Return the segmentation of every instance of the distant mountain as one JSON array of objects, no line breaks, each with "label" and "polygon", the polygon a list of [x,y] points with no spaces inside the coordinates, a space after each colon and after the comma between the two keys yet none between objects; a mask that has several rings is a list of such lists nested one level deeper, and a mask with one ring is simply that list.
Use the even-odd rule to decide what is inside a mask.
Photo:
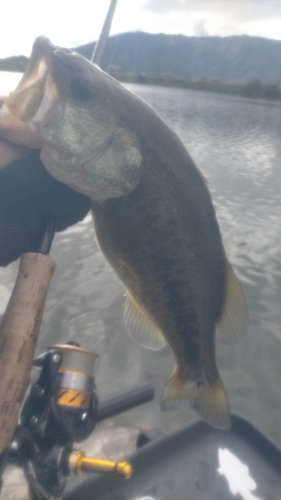
[{"label": "distant mountain", "polygon": [[[106,69],[112,67],[124,72],[148,75],[169,75],[191,79],[201,79],[240,82],[248,82],[258,78],[266,83],[281,84],[281,41],[273,40],[257,37],[250,37],[246,35],[225,37],[186,37],[181,35],[150,34],[142,32],[134,33],[125,33],[110,37],[107,43],[102,63],[102,67]],[[88,58],[92,56],[94,44],[88,44],[74,49]]]}]

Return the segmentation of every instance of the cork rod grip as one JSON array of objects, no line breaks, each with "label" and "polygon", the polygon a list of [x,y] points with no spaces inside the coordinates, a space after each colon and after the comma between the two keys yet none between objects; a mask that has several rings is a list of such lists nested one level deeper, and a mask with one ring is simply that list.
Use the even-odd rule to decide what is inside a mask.
[{"label": "cork rod grip", "polygon": [[27,253],[21,257],[17,279],[15,285],[0,326],[0,454],[10,446],[27,386],[41,323],[46,296],[51,279],[56,267],[55,263],[49,256],[37,253]]}]

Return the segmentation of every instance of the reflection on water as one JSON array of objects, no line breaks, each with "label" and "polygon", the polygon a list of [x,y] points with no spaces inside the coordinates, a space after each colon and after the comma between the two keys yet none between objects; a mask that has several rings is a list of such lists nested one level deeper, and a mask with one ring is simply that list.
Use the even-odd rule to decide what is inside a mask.
[{"label": "reflection on water", "polygon": [[151,497],[145,496],[146,497],[142,497],[134,500],[155,500]]},{"label": "reflection on water", "polygon": [[255,496],[251,492],[256,490],[257,486],[255,482],[249,473],[249,469],[247,465],[243,464],[236,456],[227,449],[219,448],[218,453],[220,467],[218,468],[218,472],[222,475],[224,475],[228,482],[231,493],[236,496],[236,495],[240,494],[243,500],[264,500]]},{"label": "reflection on water", "polygon": [[[281,320],[280,297],[281,271],[280,259],[281,125],[281,105],[193,91],[128,85],[133,90],[153,105],[179,135],[207,180],[212,194],[227,254],[243,285],[250,311],[250,328],[245,338],[237,345],[225,348],[219,339],[217,343],[217,359],[221,374],[229,396],[232,411],[241,414],[269,435],[281,445]],[[156,401],[118,417],[119,421],[158,427],[171,430],[196,417],[192,410],[161,414],[157,403],[164,384],[174,365],[173,358],[168,347],[157,353],[143,349],[127,336],[123,321],[124,288],[102,255],[95,241],[91,220],[88,216],[83,222],[57,235],[50,253],[58,265],[50,287],[38,347],[39,352],[48,344],[66,340],[79,340],[84,347],[100,354],[100,361],[96,378],[98,390],[102,396],[144,380],[152,382],[157,392]],[[3,312],[17,272],[17,263],[0,270],[1,288],[0,313]]]}]

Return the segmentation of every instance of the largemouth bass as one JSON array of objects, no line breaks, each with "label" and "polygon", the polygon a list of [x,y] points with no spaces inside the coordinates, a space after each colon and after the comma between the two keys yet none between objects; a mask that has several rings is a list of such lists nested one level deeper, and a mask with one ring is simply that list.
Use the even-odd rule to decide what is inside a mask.
[{"label": "largemouth bass", "polygon": [[176,366],[166,383],[160,402],[162,410],[175,409],[188,402],[210,424],[220,428],[229,428],[230,416],[228,401],[215,361],[215,329],[227,343],[239,338],[247,326],[247,307],[241,287],[225,255],[219,228],[206,182],[180,140],[151,107],[83,57],[69,50],[54,46],[43,36],[35,41],[29,64],[18,88],[5,99],[0,114],[0,133],[5,138],[18,144],[42,149],[41,158],[47,170],[57,179],[90,198],[96,234],[101,250],[126,286],[127,294],[124,317],[127,330],[137,342],[151,349],[160,349],[168,342],[176,361]]}]

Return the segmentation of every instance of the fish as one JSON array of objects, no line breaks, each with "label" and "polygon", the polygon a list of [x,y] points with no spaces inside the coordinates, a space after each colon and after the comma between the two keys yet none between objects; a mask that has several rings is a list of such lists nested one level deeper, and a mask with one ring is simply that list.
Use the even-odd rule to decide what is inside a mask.
[{"label": "fish", "polygon": [[229,429],[231,422],[228,398],[215,361],[215,332],[227,343],[235,342],[245,333],[248,321],[247,305],[242,288],[226,256],[219,227],[207,183],[181,141],[154,109],[99,68],[74,51],[56,46],[44,37],[39,37],[34,43],[29,63],[21,81],[15,91],[5,98],[0,113],[0,136],[17,144],[41,149],[41,159],[47,171],[58,180],[89,197],[97,240],[102,252],[126,287],[126,299],[124,317],[126,329],[133,340],[150,349],[159,350],[168,344],[175,358],[175,368],[166,381],[160,400],[161,411],[174,410],[189,404],[208,423],[216,428]]}]

